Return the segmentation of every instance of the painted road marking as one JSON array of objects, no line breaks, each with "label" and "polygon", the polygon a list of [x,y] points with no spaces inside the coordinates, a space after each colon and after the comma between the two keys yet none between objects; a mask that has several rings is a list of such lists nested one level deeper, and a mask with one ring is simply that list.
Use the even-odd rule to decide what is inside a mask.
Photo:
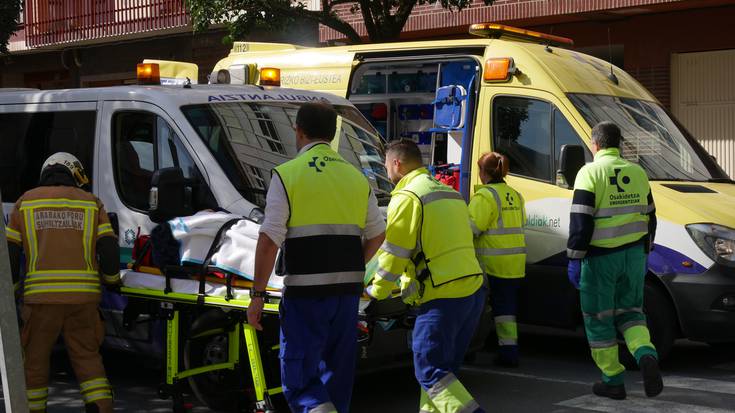
[{"label": "painted road marking", "polygon": [[715,393],[720,393],[724,394],[735,395],[735,382],[718,380],[712,380],[699,378],[676,376],[664,376],[664,383],[665,387],[670,387]]},{"label": "painted road marking", "polygon": [[460,369],[467,372],[485,374],[505,376],[528,379],[542,381],[558,383],[581,385],[590,386],[590,382],[562,379],[539,376],[529,374],[500,371],[490,370],[476,367],[464,366]]},{"label": "painted road marking", "polygon": [[726,370],[735,371],[735,362],[731,362],[733,363],[726,363],[720,364],[713,366],[713,367],[717,369]]},{"label": "painted road marking", "polygon": [[566,407],[586,410],[591,411],[617,413],[657,413],[661,412],[672,413],[732,413],[732,410],[696,405],[639,397],[630,396],[625,400],[613,400],[592,395],[583,396],[557,403],[556,405]]}]

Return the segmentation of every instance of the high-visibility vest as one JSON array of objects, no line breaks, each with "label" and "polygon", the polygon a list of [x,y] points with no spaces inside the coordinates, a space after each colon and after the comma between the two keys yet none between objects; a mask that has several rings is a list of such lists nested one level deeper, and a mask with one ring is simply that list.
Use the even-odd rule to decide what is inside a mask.
[{"label": "high-visibility vest", "polygon": [[646,173],[641,167],[622,158],[618,148],[608,148],[598,151],[592,164],[585,165],[579,172],[575,181],[575,188],[593,193],[595,197],[595,206],[578,203],[572,203],[571,212],[592,215],[594,219],[594,230],[590,243],[592,247],[613,248],[638,241],[648,234],[649,214],[655,206],[649,203],[650,186]]},{"label": "high-visibility vest", "polygon": [[[473,231],[476,236],[475,240],[476,254],[481,265],[486,274],[502,278],[520,278],[525,276],[526,246],[523,227],[525,223],[525,210],[524,201],[521,195],[507,184],[502,182],[477,187],[470,204],[470,212],[473,219]],[[482,222],[481,227],[476,224]]]},{"label": "high-visibility vest", "polygon": [[[431,177],[424,167],[405,175],[392,194],[394,198],[389,206],[386,239],[381,249],[378,274],[380,279],[396,282],[401,274],[421,282],[402,282],[402,295],[408,304],[424,303],[435,298],[459,298],[473,294],[482,284],[482,272],[474,253],[473,236],[469,224],[469,213],[466,203],[458,192]],[[399,206],[405,202],[412,202],[420,207],[420,213],[414,214],[412,209]],[[410,242],[408,233],[419,233],[417,242]],[[401,228],[412,230],[401,232]]]},{"label": "high-visibility vest", "polygon": [[[42,186],[26,192],[17,202],[8,222],[8,239],[21,245],[25,253],[27,270],[23,284],[24,302],[36,304],[82,304],[99,302],[101,289],[96,252],[96,242],[100,237],[115,236],[102,203],[93,195],[76,187],[64,186]],[[112,273],[109,277],[118,277]]]},{"label": "high-visibility vest", "polygon": [[282,251],[286,274],[284,281],[287,294],[314,287],[317,295],[326,295],[340,293],[362,293],[365,267],[362,245],[362,236],[366,223],[370,187],[365,176],[326,144],[319,143],[294,159],[275,168],[285,188],[290,208],[286,238]]}]

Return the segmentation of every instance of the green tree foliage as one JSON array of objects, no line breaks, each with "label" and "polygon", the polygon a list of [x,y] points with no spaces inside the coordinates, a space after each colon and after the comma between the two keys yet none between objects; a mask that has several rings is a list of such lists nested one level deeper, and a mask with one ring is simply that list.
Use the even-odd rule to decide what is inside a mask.
[{"label": "green tree foliage", "polygon": [[[449,10],[454,11],[470,7],[472,0],[321,0],[321,10],[315,11],[306,9],[304,0],[184,0],[189,8],[195,32],[205,30],[212,24],[223,24],[228,27],[232,38],[242,38],[255,29],[281,31],[293,24],[304,20],[316,22],[344,34],[350,43],[361,43],[362,39],[358,32],[336,12],[338,6],[347,7],[352,14],[361,14],[370,42],[385,42],[397,40],[414,7],[425,4],[435,4]],[[494,0],[482,0],[487,5],[493,4]]]},{"label": "green tree foliage", "polygon": [[12,34],[18,30],[18,20],[21,8],[21,0],[0,0],[0,53],[8,53],[7,45]]}]

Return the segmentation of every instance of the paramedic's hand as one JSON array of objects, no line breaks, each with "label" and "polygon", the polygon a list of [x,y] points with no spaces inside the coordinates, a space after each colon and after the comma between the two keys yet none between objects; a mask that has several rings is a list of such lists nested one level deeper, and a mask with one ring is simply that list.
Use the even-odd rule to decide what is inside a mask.
[{"label": "paramedic's hand", "polygon": [[581,259],[570,259],[568,265],[568,278],[570,282],[576,289],[580,289],[581,267]]},{"label": "paramedic's hand", "polygon": [[257,330],[262,331],[262,327],[260,323],[262,312],[264,305],[264,299],[260,297],[253,297],[248,307],[247,312],[248,323],[252,326]]},{"label": "paramedic's hand", "polygon": [[378,300],[377,299],[373,294],[373,286],[371,283],[365,290],[365,294],[370,298],[374,300]]}]

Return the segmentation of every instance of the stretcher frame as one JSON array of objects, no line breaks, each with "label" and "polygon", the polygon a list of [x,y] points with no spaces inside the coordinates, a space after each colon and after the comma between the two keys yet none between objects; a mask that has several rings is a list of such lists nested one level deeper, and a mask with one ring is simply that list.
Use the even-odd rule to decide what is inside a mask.
[{"label": "stretcher frame", "polygon": [[[257,330],[247,323],[246,311],[250,303],[249,299],[208,296],[125,287],[121,287],[120,292],[123,296],[160,302],[159,317],[166,322],[165,335],[165,353],[164,362],[165,380],[159,388],[159,396],[164,398],[172,397],[173,411],[177,413],[186,411],[181,386],[181,381],[197,375],[220,370],[231,370],[236,372],[241,369],[241,331],[243,335],[255,393],[255,412],[276,412],[270,397],[283,392],[282,386],[270,387],[266,381],[266,372],[261,353],[259,336]],[[180,327],[180,314],[182,310],[195,310],[203,307],[226,308],[237,320],[235,327],[228,333],[228,358],[227,362],[189,369],[182,369],[179,355]],[[263,308],[264,315],[278,315],[279,298],[270,296]],[[187,338],[197,338],[225,332],[223,328],[215,328]],[[267,350],[272,351],[278,350],[280,346],[276,345]]]}]

